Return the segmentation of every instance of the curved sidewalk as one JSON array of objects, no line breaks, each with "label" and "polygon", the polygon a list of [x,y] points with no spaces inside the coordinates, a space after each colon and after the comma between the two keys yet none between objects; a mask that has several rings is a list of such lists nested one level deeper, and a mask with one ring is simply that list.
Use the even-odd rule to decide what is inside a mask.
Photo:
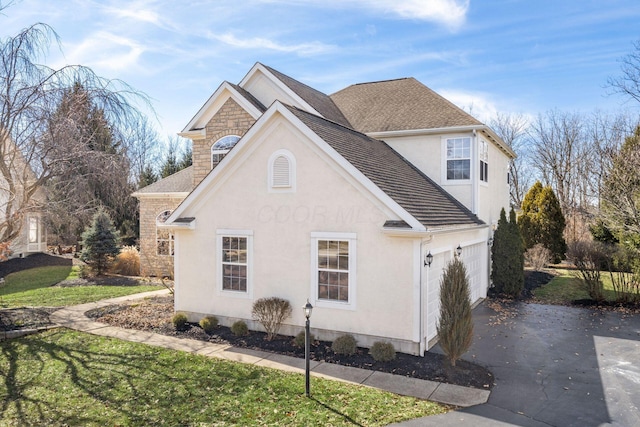
[{"label": "curved sidewalk", "polygon": [[[190,339],[171,337],[155,333],[121,328],[93,321],[84,315],[89,310],[115,304],[124,303],[147,297],[166,294],[166,289],[104,300],[96,302],[62,308],[51,314],[51,321],[60,326],[97,335],[110,337],[212,357],[304,374],[305,360],[288,356]],[[489,397],[490,391],[412,378],[380,372],[315,361],[311,361],[310,368],[313,376],[368,386],[399,394],[462,407],[466,407],[486,403]]]}]

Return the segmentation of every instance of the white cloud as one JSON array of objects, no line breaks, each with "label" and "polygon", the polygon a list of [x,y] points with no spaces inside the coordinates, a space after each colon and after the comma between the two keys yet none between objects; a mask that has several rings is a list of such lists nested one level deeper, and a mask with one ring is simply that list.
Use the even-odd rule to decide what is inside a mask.
[{"label": "white cloud", "polygon": [[96,69],[111,71],[119,71],[136,67],[140,56],[146,51],[145,47],[130,39],[112,34],[108,32],[97,32],[84,39],[81,43],[70,48],[65,55],[67,63],[87,65]]},{"label": "white cloud", "polygon": [[450,90],[445,89],[436,91],[442,96],[467,112],[482,122],[487,123],[491,118],[496,116],[497,112],[499,111],[494,102],[486,95],[481,93],[467,92],[456,90]]},{"label": "white cloud", "polygon": [[334,46],[325,44],[320,42],[313,42],[287,45],[281,44],[265,38],[258,37],[241,39],[230,33],[226,33],[220,35],[212,34],[209,36],[224,43],[237,48],[248,49],[264,49],[290,53],[296,53],[302,56],[309,56],[327,53],[334,50]]},{"label": "white cloud", "polygon": [[469,6],[470,0],[351,0],[366,7],[393,13],[403,18],[421,20],[439,23],[448,27],[453,30],[457,29],[465,22],[466,16]]}]

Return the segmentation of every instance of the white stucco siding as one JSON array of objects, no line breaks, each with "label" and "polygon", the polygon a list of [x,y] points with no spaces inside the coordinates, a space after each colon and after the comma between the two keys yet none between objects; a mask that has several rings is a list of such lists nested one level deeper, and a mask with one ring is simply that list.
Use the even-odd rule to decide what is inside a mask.
[{"label": "white stucco siding", "polygon": [[[349,309],[315,307],[312,321],[313,327],[327,330],[357,333],[412,341],[413,337],[413,240],[388,237],[380,231],[386,219],[397,219],[389,210],[350,177],[303,134],[280,118],[274,117],[272,123],[265,124],[246,146],[246,152],[241,152],[224,165],[227,171],[183,213],[196,218],[196,230],[177,230],[176,237],[179,250],[176,255],[176,310],[237,318],[250,319],[252,303],[259,298],[276,296],[289,300],[293,307],[292,317],[286,320],[287,324],[302,326],[304,322],[301,308],[312,293],[312,278],[316,273],[312,266],[312,232],[353,233],[356,239],[355,300]],[[219,272],[216,259],[217,231],[222,230],[251,230],[253,234],[252,280],[248,297],[235,297],[219,292],[217,280]],[[274,152],[285,148],[296,158],[296,191],[291,193],[268,192],[268,160]]]},{"label": "white stucco siding", "polygon": [[395,150],[412,163],[419,169],[437,183],[441,185],[442,169],[442,147],[440,135],[423,135],[419,136],[410,136],[385,138],[384,141]]},{"label": "white stucco siding", "polygon": [[479,218],[488,224],[493,224],[497,223],[500,214],[500,210],[504,207],[508,214],[510,200],[509,197],[509,187],[507,177],[509,166],[509,158],[493,144],[488,144],[489,152],[489,165],[488,184],[480,183],[479,188],[479,207],[478,214]]}]

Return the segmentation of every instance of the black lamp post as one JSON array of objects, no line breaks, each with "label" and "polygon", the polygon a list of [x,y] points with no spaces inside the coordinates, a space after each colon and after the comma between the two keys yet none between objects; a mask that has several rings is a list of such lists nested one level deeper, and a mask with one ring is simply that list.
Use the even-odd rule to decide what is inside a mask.
[{"label": "black lamp post", "polygon": [[308,299],[306,304],[303,308],[304,315],[306,319],[305,328],[305,393],[307,397],[310,397],[310,319],[313,308]]},{"label": "black lamp post", "polygon": [[430,251],[429,251],[427,255],[425,256],[424,265],[425,266],[431,266],[433,260],[433,256]]}]

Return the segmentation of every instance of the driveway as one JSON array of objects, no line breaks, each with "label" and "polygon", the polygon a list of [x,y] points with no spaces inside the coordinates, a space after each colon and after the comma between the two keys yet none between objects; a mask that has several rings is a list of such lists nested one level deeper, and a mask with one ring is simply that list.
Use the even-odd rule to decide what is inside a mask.
[{"label": "driveway", "polygon": [[504,309],[495,303],[486,301],[474,310],[475,337],[471,350],[463,357],[488,367],[495,374],[495,384],[488,403],[438,416],[419,419],[399,424],[403,426],[523,426],[527,427],[570,426],[590,427],[601,426],[640,426],[640,315],[571,307],[519,303]]}]

